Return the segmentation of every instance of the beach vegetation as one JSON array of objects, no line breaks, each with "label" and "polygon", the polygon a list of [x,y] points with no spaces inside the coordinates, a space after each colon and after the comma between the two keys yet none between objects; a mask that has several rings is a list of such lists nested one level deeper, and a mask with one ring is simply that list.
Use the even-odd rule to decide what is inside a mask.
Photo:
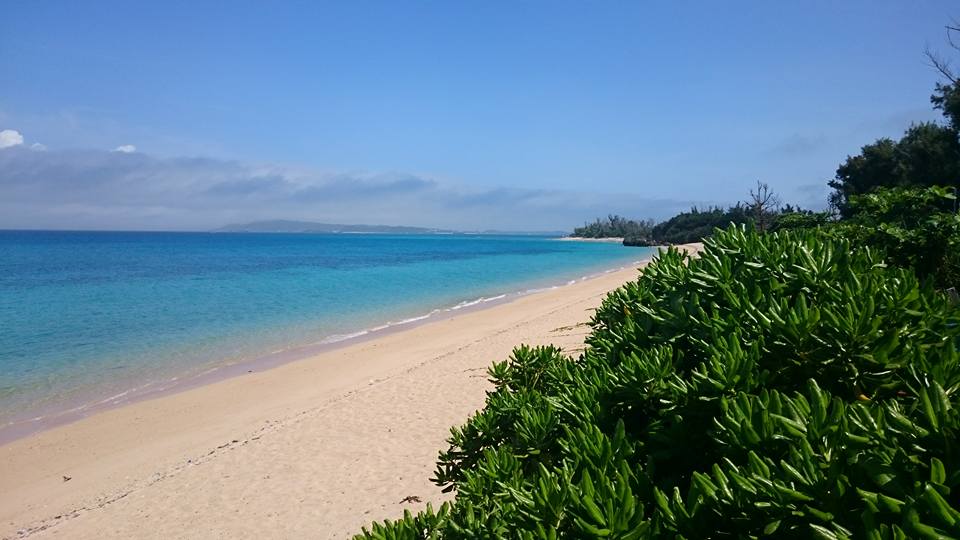
[{"label": "beach vegetation", "polygon": [[955,188],[932,186],[921,188],[893,188],[881,189],[850,199],[850,218],[834,225],[833,234],[849,237],[857,244],[871,246],[885,254],[887,264],[910,267],[920,278],[929,278],[940,288],[960,286],[960,217],[957,213],[957,200]]},{"label": "beach vegetation", "polygon": [[697,242],[708,236],[718,227],[723,228],[732,223],[739,224],[745,224],[753,222],[750,208],[743,204],[739,203],[726,209],[719,207],[710,207],[703,209],[694,207],[654,226],[651,231],[651,242],[647,244],[640,244],[630,237],[625,238],[625,245],[670,245]]},{"label": "beach vegetation", "polygon": [[960,139],[956,130],[951,126],[927,122],[912,125],[898,142],[885,137],[863,147],[860,154],[848,157],[838,168],[834,179],[828,184],[834,190],[830,195],[830,202],[843,217],[849,217],[853,210],[850,206],[851,197],[868,193],[879,188],[908,187],[921,187],[937,185],[950,186],[960,185]]},{"label": "beach vegetation", "polygon": [[791,230],[817,228],[826,236],[849,239],[854,245],[867,246],[883,255],[886,264],[912,269],[920,279],[931,279],[938,288],[944,289],[960,285],[960,219],[956,189],[939,186],[924,187],[907,187],[879,188],[867,193],[851,197],[848,204],[848,217],[836,220],[828,213],[805,213],[781,214],[774,225],[774,230]]},{"label": "beach vegetation", "polygon": [[775,227],[779,219],[785,214],[804,213],[800,208],[789,205],[783,206],[780,196],[774,192],[766,182],[757,181],[756,188],[750,190],[748,199],[727,208],[717,207],[698,208],[693,207],[651,227],[639,234],[624,234],[624,246],[653,246],[682,244],[700,241],[711,234],[716,228],[724,228],[731,224],[751,224],[763,232]]},{"label": "beach vegetation", "polygon": [[[451,432],[449,448],[440,453],[434,481],[456,495],[439,509],[366,529],[358,538],[855,538],[943,538],[960,536],[960,403],[959,310],[949,299],[911,269],[888,265],[885,251],[817,228],[761,233],[751,226],[733,225],[710,236],[696,259],[674,248],[666,249],[633,281],[610,294],[595,313],[584,353],[572,359],[555,347],[518,347],[510,358],[489,368],[492,386],[484,408]],[[899,212],[898,203],[870,200],[871,212]]]},{"label": "beach vegetation", "polygon": [[585,223],[584,226],[575,228],[572,237],[589,238],[622,238],[626,237],[639,238],[650,238],[653,220],[631,220],[618,215],[612,214],[602,219],[598,218],[593,223]]}]

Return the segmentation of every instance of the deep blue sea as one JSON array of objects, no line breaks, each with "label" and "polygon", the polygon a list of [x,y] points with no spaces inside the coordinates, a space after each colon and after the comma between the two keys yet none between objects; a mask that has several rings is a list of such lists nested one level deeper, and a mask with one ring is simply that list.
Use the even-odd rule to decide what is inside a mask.
[{"label": "deep blue sea", "polygon": [[165,387],[226,365],[253,360],[279,351],[341,340],[362,332],[533,289],[564,284],[587,275],[628,265],[650,255],[650,250],[603,243],[564,242],[542,237],[469,235],[250,234],[0,231],[0,427],[124,398],[151,388]]}]

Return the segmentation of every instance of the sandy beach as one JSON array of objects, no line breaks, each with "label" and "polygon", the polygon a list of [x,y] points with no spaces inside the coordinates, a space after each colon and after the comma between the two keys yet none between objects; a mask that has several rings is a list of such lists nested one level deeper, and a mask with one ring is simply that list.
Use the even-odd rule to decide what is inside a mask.
[{"label": "sandy beach", "polygon": [[429,481],[438,451],[445,446],[448,430],[483,405],[488,384],[484,370],[494,361],[505,359],[517,344],[556,344],[575,356],[582,349],[591,313],[609,291],[636,277],[636,269],[626,269],[379,337],[266,370],[242,375],[190,390],[114,409],[0,446],[0,538],[66,538],[348,538],[370,522],[395,517],[448,497]]}]

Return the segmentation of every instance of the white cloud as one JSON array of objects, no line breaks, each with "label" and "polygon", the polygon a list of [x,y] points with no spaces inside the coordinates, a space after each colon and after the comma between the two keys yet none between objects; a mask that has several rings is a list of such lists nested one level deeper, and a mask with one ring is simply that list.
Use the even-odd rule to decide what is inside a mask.
[{"label": "white cloud", "polygon": [[502,188],[476,188],[449,184],[413,174],[373,174],[341,173],[203,158],[161,158],[144,153],[122,154],[118,152],[52,149],[45,152],[0,152],[0,228],[190,229],[207,231],[227,224],[269,219],[289,219],[337,223],[366,223],[466,229],[564,230],[609,213],[640,217],[663,218],[696,204],[702,206],[720,201],[657,200],[638,195]]},{"label": "white cloud", "polygon": [[122,145],[117,147],[112,151],[122,153],[132,153],[136,152],[136,146],[128,144],[126,145]]},{"label": "white cloud", "polygon": [[47,150],[47,146],[43,144],[36,142],[30,146],[31,151],[32,150],[37,151],[45,151]]},{"label": "white cloud", "polygon": [[23,137],[21,133],[15,130],[7,129],[0,131],[0,149],[21,145],[23,144]]}]

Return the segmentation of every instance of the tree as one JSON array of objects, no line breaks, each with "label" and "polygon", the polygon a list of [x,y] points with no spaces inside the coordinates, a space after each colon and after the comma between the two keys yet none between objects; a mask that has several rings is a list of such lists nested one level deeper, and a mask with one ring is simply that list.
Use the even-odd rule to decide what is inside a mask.
[{"label": "tree", "polygon": [[750,189],[750,200],[746,204],[750,211],[757,228],[762,232],[767,230],[782,202],[779,196],[771,190],[768,184],[758,180],[756,190]]},{"label": "tree", "polygon": [[960,185],[960,142],[957,131],[951,127],[930,123],[919,123],[910,127],[898,142],[886,137],[863,147],[858,156],[848,156],[847,160],[838,167],[835,178],[828,183],[835,190],[830,196],[830,203],[844,218],[850,215],[849,205],[851,197],[869,193],[878,188],[907,187],[924,187],[936,185]]},{"label": "tree", "polygon": [[574,229],[572,237],[594,238],[625,237],[631,236],[647,238],[653,225],[652,220],[642,221],[631,220],[618,215],[611,214],[606,218],[602,220],[599,218],[592,223],[585,223],[583,227],[578,227]]},{"label": "tree", "polygon": [[[946,186],[960,186],[960,79],[954,72],[948,59],[927,48],[925,54],[929,63],[944,79],[936,85],[931,101],[934,107],[942,112],[947,124],[925,123],[913,124],[899,141],[883,138],[863,147],[859,155],[849,157],[838,167],[835,177],[828,184],[835,190],[830,195],[830,204],[843,218],[851,215],[850,198],[869,193],[879,188]],[[960,24],[946,25],[948,46],[955,51],[960,51]]]},{"label": "tree", "polygon": [[[954,130],[960,131],[960,80],[951,67],[950,61],[928,47],[925,52],[929,65],[938,71],[945,80],[937,83],[934,94],[931,98],[934,108],[942,111],[945,117],[949,119],[951,126]],[[957,38],[960,33],[960,24],[955,23],[945,26],[947,42],[950,48],[960,51]]]},{"label": "tree", "polygon": [[894,186],[902,183],[897,152],[897,142],[887,138],[882,138],[871,144],[862,147],[859,155],[847,157],[846,161],[838,167],[835,178],[827,184],[835,190],[830,196],[831,205],[840,210],[841,214],[846,215],[850,197],[858,194],[867,192],[878,186]]},{"label": "tree", "polygon": [[953,189],[935,186],[922,188],[882,188],[868,194],[856,196],[850,200],[851,218],[841,222],[835,232],[837,236],[849,239],[857,244],[869,246],[887,255],[889,265],[909,267],[921,278],[930,278],[940,288],[960,286],[960,216],[956,213],[957,199]]},{"label": "tree", "polygon": [[682,212],[675,216],[656,225],[651,232],[651,236],[655,244],[681,244],[700,241],[709,236],[718,228],[725,228],[732,223],[739,224],[746,224],[752,222],[750,210],[742,202],[725,209],[718,207],[709,207],[702,209],[694,207],[688,212]]},{"label": "tree", "polygon": [[900,141],[897,148],[900,158],[903,178],[907,184],[922,187],[937,185],[957,185],[960,178],[960,139],[956,130],[952,128],[932,123],[922,123],[911,126]]}]

